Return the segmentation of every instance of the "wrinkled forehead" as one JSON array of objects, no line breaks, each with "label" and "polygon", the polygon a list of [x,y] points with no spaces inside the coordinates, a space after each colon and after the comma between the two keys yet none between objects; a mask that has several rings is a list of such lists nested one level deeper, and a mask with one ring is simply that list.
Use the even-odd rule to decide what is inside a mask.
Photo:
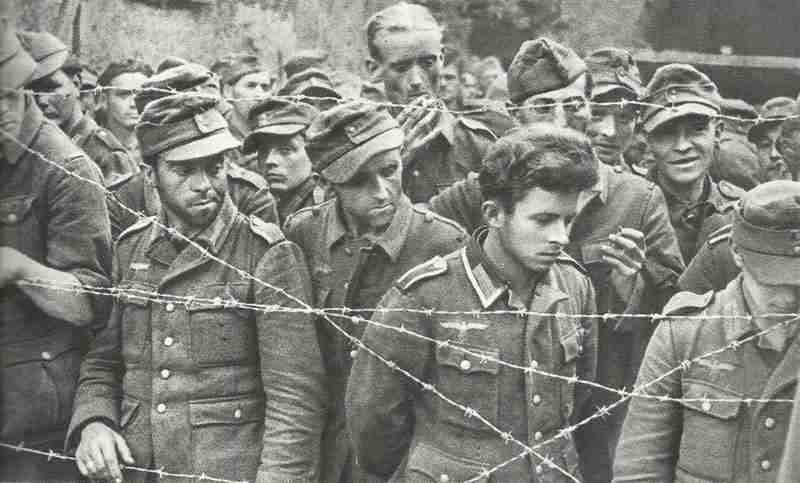
[{"label": "wrinkled forehead", "polygon": [[525,100],[523,104],[538,104],[568,100],[568,99],[581,98],[585,99],[586,89],[586,75],[581,75],[569,85],[562,88],[533,95]]},{"label": "wrinkled forehead", "polygon": [[117,76],[110,81],[110,86],[123,89],[139,89],[148,78],[144,74],[137,72],[127,72]]},{"label": "wrinkled forehead", "polygon": [[442,34],[440,30],[433,28],[416,27],[407,29],[383,29],[378,32],[374,40],[374,44],[378,49],[384,62],[398,62],[418,57],[437,56],[442,53]]}]

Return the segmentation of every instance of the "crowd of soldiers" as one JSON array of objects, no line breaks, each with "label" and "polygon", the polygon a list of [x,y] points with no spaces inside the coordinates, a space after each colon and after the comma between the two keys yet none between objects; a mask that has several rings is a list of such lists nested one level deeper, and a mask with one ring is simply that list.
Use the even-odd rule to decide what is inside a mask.
[{"label": "crowd of soldiers", "polygon": [[97,76],[50,33],[17,31],[9,18],[0,19],[0,313],[0,442],[74,457],[52,458],[3,446],[0,481],[156,480],[207,477],[265,482],[556,482],[567,481],[798,482],[799,411],[792,412],[800,365],[800,117],[796,100],[778,96],[757,109],[741,100],[723,98],[713,80],[690,64],[665,64],[644,84],[630,52],[603,47],[582,58],[571,48],[545,37],[523,42],[506,71],[496,57],[475,60],[444,53],[441,27],[425,7],[401,2],[374,14],[365,27],[368,78],[352,89],[337,85],[324,51],[300,51],[278,77],[250,54],[227,54],[209,67],[171,56],[155,68],[133,60],[111,63]]}]

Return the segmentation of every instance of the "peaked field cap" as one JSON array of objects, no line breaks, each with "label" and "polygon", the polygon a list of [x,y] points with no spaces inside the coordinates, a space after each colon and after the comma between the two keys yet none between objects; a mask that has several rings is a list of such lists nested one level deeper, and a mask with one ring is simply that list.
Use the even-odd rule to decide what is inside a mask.
[{"label": "peaked field cap", "polygon": [[168,55],[160,61],[155,70],[156,74],[160,73],[168,69],[191,63],[189,61],[181,57]]},{"label": "peaked field cap", "polygon": [[637,98],[641,96],[644,90],[639,69],[633,57],[632,53],[626,50],[612,47],[603,47],[592,52],[584,59],[593,82],[592,97],[597,97],[620,90]]},{"label": "peaked field cap", "polygon": [[740,99],[728,98],[722,98],[720,106],[722,114],[729,116],[734,116],[743,119],[757,119],[758,114],[753,106],[745,101]]},{"label": "peaked field cap", "polygon": [[656,70],[647,87],[643,102],[650,104],[644,106],[641,115],[641,122],[645,132],[650,132],[655,128],[671,120],[689,115],[717,116],[720,112],[721,99],[717,87],[709,77],[691,65],[674,63],[663,66]]},{"label": "peaked field cap", "polygon": [[55,36],[47,32],[20,31],[19,33],[20,41],[25,49],[26,49],[37,64],[31,80],[33,81],[41,79],[52,74],[63,67],[69,56],[69,51],[65,44]]},{"label": "peaked field cap", "polygon": [[395,119],[385,110],[362,100],[355,100],[334,107],[321,113],[306,131],[307,139],[306,150],[313,164],[315,171],[332,183],[345,183],[357,173],[361,166],[377,154],[402,147],[404,139],[403,132]]},{"label": "peaked field cap", "polygon": [[227,122],[216,108],[218,100],[194,93],[182,93],[158,99],[148,104],[141,116],[135,130],[143,159],[148,160],[152,159],[157,155],[168,161],[189,161],[215,155],[239,147],[240,143],[230,132]]},{"label": "peaked field cap", "polygon": [[158,99],[181,92],[186,92],[191,91],[204,84],[207,80],[211,78],[211,73],[206,67],[199,64],[191,63],[185,63],[162,71],[149,78],[143,83],[141,88],[134,97],[134,101],[139,112],[143,112],[147,104]]},{"label": "peaked field cap", "polygon": [[258,57],[252,54],[244,53],[235,53],[226,56],[220,59],[212,65],[211,70],[215,73],[220,76],[222,83],[228,85],[236,83],[242,76],[254,73],[267,71],[268,69],[260,63]]},{"label": "peaked field cap", "polygon": [[288,78],[291,77],[307,69],[322,67],[327,62],[329,55],[327,51],[322,49],[305,49],[296,52],[285,63],[283,68]]},{"label": "peaked field cap", "polygon": [[741,198],[733,220],[732,238],[749,272],[761,283],[775,285],[791,285],[800,286],[800,182],[783,180],[778,180],[759,185],[749,191]]},{"label": "peaked field cap", "polygon": [[256,151],[258,147],[258,139],[267,136],[290,136],[307,129],[320,112],[308,103],[294,102],[278,98],[269,98],[255,105],[249,112],[249,121],[252,132],[244,139],[243,148],[243,153],[248,154]]},{"label": "peaked field cap", "polygon": [[530,40],[523,43],[509,66],[508,74],[508,89],[511,102],[518,104],[530,96],[563,88],[573,83],[578,77],[587,72],[587,65],[573,50],[553,40],[542,37],[534,40]]},{"label": "peaked field cap", "polygon": [[753,124],[748,131],[748,140],[754,143],[760,139],[769,128],[776,126],[784,122],[786,117],[794,116],[798,114],[796,102],[792,98],[782,96],[773,98],[765,102],[760,111],[761,118],[760,122]]},{"label": "peaked field cap", "polygon": [[30,54],[24,49],[16,32],[10,29],[0,36],[0,88],[9,89],[17,89],[22,87],[31,81],[33,75],[36,70],[37,64]]},{"label": "peaked field cap", "polygon": [[291,96],[325,97],[340,99],[342,97],[334,87],[329,75],[325,71],[314,68],[310,68],[300,72],[289,78],[284,86],[278,91],[278,95]]}]

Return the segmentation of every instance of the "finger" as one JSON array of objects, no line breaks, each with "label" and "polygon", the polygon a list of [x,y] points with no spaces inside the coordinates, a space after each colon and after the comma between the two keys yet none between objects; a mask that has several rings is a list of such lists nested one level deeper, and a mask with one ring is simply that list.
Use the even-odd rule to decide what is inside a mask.
[{"label": "finger", "polygon": [[633,276],[636,272],[635,270],[628,266],[618,259],[614,257],[603,255],[602,258],[611,268],[612,270],[616,270],[621,275],[625,277]]},{"label": "finger", "polygon": [[600,250],[604,257],[618,262],[626,267],[629,271],[634,271],[638,270],[638,265],[636,261],[632,259],[624,252],[611,246],[601,246]]},{"label": "finger", "polygon": [[88,478],[90,476],[87,468],[83,461],[83,458],[79,457],[76,457],[76,462],[80,473],[84,476]]},{"label": "finger", "polygon": [[644,242],[644,234],[640,231],[633,228],[628,228],[622,227],[619,234],[633,240],[637,242]]},{"label": "finger", "polygon": [[641,262],[644,260],[644,252],[642,247],[634,241],[622,236],[611,234],[613,235],[609,235],[609,241],[611,242],[611,246],[617,249],[622,250],[632,259]]},{"label": "finger", "polygon": [[418,120],[418,121],[408,133],[409,139],[415,139],[429,133],[429,131],[433,128],[434,122],[438,114],[438,111],[429,111],[424,117]]},{"label": "finger", "polygon": [[95,443],[95,444],[91,446],[89,455],[90,459],[87,463],[87,467],[90,471],[92,478],[107,478],[108,470],[105,463],[105,459],[101,448],[102,444]]},{"label": "finger", "polygon": [[118,434],[115,434],[115,439],[117,450],[123,461],[127,464],[131,465],[135,463],[134,459],[128,445],[122,436]]},{"label": "finger", "polygon": [[101,450],[107,471],[106,472],[107,477],[116,481],[120,481],[122,479],[117,456],[116,447],[113,439],[109,442],[101,446]]}]

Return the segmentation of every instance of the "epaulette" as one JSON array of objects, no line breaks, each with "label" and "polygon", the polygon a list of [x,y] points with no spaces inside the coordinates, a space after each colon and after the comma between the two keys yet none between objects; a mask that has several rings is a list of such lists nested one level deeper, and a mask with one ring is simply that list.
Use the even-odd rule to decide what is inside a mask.
[{"label": "epaulette", "polygon": [[152,216],[150,217],[141,218],[122,232],[117,239],[118,242],[127,237],[148,227],[152,224],[156,217]]},{"label": "epaulette", "polygon": [[436,256],[425,262],[412,268],[404,274],[398,279],[396,284],[401,291],[406,291],[419,281],[429,279],[447,272],[447,262],[440,256]]},{"label": "epaulette", "polygon": [[268,188],[268,185],[265,179],[261,175],[232,162],[228,164],[228,177],[245,181],[253,185],[259,190]]},{"label": "epaulette", "polygon": [[566,253],[562,251],[556,259],[558,262],[565,263],[571,265],[577,269],[583,274],[588,275],[588,271],[583,265],[573,258]]},{"label": "epaulette", "polygon": [[446,224],[455,228],[462,233],[466,231],[457,223],[455,221],[443,216],[417,204],[413,205],[413,210],[423,215],[425,223],[431,223],[434,221],[438,221]]},{"label": "epaulette", "polygon": [[732,224],[728,224],[716,230],[710,234],[707,239],[708,246],[714,246],[730,239],[732,234]]},{"label": "epaulette", "polygon": [[99,126],[90,134],[90,139],[95,139],[111,150],[114,151],[121,151],[126,152],[126,150],[119,140],[112,133],[103,128]]},{"label": "epaulette", "polygon": [[724,180],[720,180],[718,184],[718,188],[721,195],[727,199],[731,201],[736,201],[740,199],[746,192],[745,190]]},{"label": "epaulette", "polygon": [[696,312],[700,309],[706,308],[710,304],[714,297],[714,291],[709,291],[703,294],[699,294],[684,291],[680,292],[673,296],[665,306],[662,313],[666,316],[673,315],[684,315]]},{"label": "epaulette", "polygon": [[278,226],[273,223],[266,222],[254,215],[250,215],[249,218],[250,226],[253,232],[265,239],[270,245],[277,243],[285,239],[285,236]]}]

